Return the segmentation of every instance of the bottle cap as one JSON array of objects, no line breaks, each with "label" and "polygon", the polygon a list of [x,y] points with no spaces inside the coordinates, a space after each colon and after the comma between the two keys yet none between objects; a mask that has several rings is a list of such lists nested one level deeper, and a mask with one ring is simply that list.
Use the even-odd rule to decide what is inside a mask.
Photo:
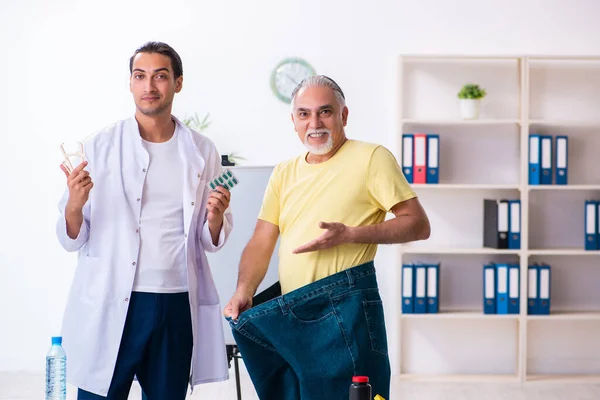
[{"label": "bottle cap", "polygon": [[53,336],[52,339],[52,344],[55,345],[55,344],[60,345],[62,344],[62,337],[60,336]]},{"label": "bottle cap", "polygon": [[359,383],[368,383],[369,381],[369,377],[367,376],[353,376],[352,381],[352,382]]}]

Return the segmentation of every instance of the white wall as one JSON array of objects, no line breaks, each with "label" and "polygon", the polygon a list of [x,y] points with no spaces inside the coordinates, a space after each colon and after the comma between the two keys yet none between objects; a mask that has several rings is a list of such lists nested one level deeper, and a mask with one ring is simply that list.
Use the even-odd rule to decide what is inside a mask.
[{"label": "white wall", "polygon": [[[268,78],[273,67],[285,56],[301,56],[314,65],[318,72],[332,76],[344,89],[350,110],[348,133],[353,138],[376,141],[395,149],[396,117],[396,58],[399,53],[492,54],[600,54],[600,3],[590,0],[507,0],[503,1],[459,0],[382,1],[360,2],[311,0],[277,1],[165,1],[128,2],[109,0],[92,4],[82,1],[2,0],[0,4],[0,35],[4,40],[1,48],[0,145],[0,222],[0,343],[0,370],[42,370],[50,335],[57,334],[75,262],[74,254],[65,254],[53,236],[57,202],[64,186],[58,146],[61,141],[79,139],[133,112],[133,104],[128,89],[128,59],[135,48],[148,40],[161,40],[173,45],[183,58],[185,79],[183,92],[175,100],[174,113],[181,117],[194,112],[210,112],[213,123],[208,132],[222,152],[238,151],[247,158],[246,165],[272,164],[303,151],[290,123],[288,106],[278,101],[270,91]],[[385,247],[378,256],[384,298],[395,299],[396,270],[393,247]],[[390,300],[387,305],[392,351],[396,353],[394,313],[398,310]]]}]

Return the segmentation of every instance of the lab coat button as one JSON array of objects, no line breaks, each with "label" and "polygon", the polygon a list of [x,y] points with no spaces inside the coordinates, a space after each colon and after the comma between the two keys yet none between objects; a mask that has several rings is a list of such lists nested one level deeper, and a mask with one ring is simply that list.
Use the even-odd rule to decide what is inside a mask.
[{"label": "lab coat button", "polygon": [[135,266],[136,264],[136,262],[132,262],[132,266]]}]

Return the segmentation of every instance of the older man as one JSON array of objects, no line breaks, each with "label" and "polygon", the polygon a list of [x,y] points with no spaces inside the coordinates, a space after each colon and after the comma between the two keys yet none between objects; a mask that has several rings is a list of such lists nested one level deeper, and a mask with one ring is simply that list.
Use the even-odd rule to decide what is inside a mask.
[{"label": "older man", "polygon": [[[373,261],[378,245],[428,239],[431,228],[426,214],[393,155],[382,146],[346,138],[344,128],[349,118],[344,93],[333,80],[324,76],[314,76],[302,81],[293,93],[291,120],[307,152],[276,166],[268,184],[254,233],[242,255],[236,292],[224,310],[252,380],[261,400],[346,398],[352,375],[369,375],[374,393],[389,397],[390,373],[383,305],[379,293]],[[271,299],[260,299],[261,305],[253,304],[253,296],[264,276],[279,234],[281,235],[279,272],[281,293],[274,293]],[[394,214],[395,218],[385,221],[387,212]]]}]

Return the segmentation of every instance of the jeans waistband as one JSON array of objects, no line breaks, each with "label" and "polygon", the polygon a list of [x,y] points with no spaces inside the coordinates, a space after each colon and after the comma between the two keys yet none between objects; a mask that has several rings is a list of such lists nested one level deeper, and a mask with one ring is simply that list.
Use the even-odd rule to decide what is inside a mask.
[{"label": "jeans waistband", "polygon": [[373,260],[345,270],[316,281],[294,290],[288,293],[274,298],[248,310],[240,315],[237,323],[241,322],[245,319],[251,319],[270,312],[275,309],[284,309],[296,303],[301,302],[320,295],[327,292],[346,290],[352,290],[361,279],[375,274],[375,269]]}]

